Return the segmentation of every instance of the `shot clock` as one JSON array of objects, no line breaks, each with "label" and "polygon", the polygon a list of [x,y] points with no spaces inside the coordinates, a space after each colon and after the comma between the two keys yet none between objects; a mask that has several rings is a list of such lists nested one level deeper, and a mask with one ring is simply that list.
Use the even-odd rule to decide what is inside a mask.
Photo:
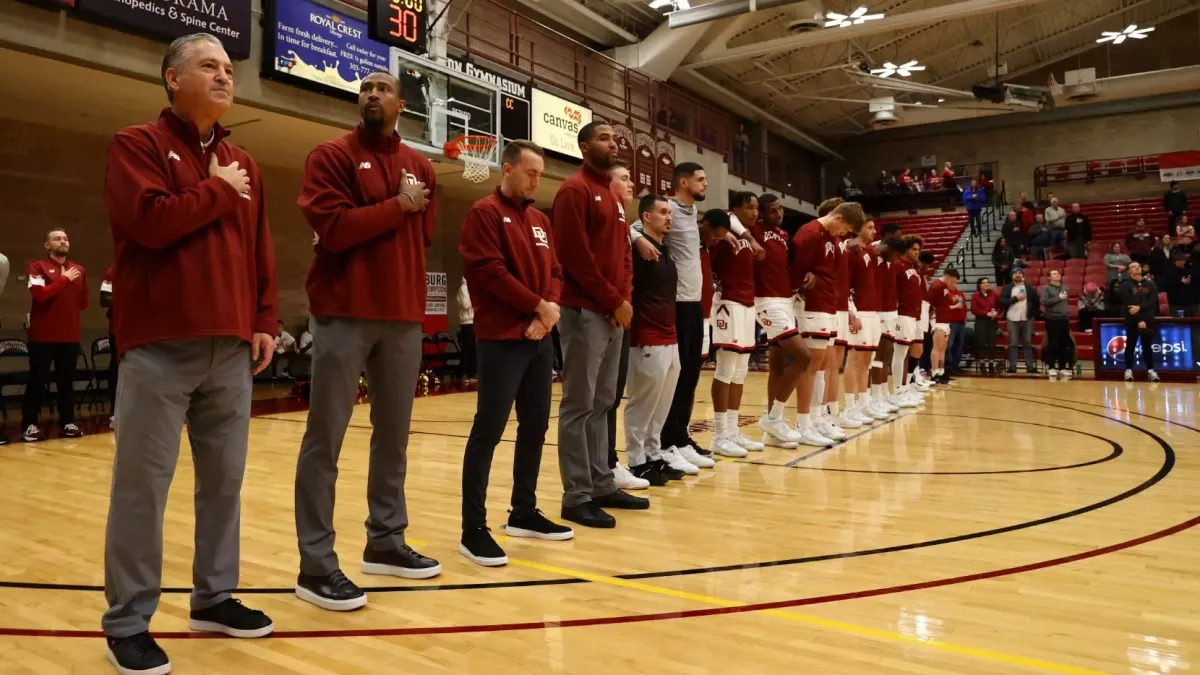
[{"label": "shot clock", "polygon": [[429,0],[369,0],[368,15],[368,25],[369,37],[373,40],[419,55],[427,53],[428,8]]}]

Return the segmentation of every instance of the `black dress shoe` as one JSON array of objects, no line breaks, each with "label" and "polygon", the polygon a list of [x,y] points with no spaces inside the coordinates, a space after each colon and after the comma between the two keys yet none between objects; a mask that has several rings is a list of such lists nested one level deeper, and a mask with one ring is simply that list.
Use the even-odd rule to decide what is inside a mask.
[{"label": "black dress shoe", "polygon": [[313,575],[299,574],[295,591],[296,596],[321,608],[332,611],[351,611],[363,607],[367,602],[367,595],[338,569],[328,575]]},{"label": "black dress shoe", "polygon": [[601,510],[595,503],[590,501],[571,507],[563,506],[561,513],[561,518],[587,527],[598,528],[614,528],[616,524],[615,518]]},{"label": "black dress shoe", "polygon": [[630,495],[620,490],[617,490],[610,494],[597,497],[593,497],[593,501],[598,507],[632,510],[644,510],[649,508],[650,504],[649,499]]},{"label": "black dress shoe", "polygon": [[363,574],[389,575],[409,579],[427,579],[438,575],[441,571],[441,564],[436,560],[420,554],[407,545],[402,545],[400,549],[391,551],[378,551],[368,548],[364,551],[362,569]]},{"label": "black dress shoe", "polygon": [[257,638],[266,636],[273,632],[274,626],[270,618],[263,612],[246,607],[238,600],[230,598],[216,605],[202,609],[190,611],[189,628],[195,631],[222,633],[236,638]]}]

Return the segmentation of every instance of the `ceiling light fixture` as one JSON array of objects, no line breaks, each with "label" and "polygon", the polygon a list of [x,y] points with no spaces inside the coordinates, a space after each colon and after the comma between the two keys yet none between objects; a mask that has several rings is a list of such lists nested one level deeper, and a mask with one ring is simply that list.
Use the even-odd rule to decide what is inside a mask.
[{"label": "ceiling light fixture", "polygon": [[876,20],[884,18],[884,14],[880,13],[874,14],[867,14],[869,8],[861,6],[848,15],[842,14],[830,11],[826,15],[826,28],[833,27],[848,27],[854,25],[860,25],[869,20]]},{"label": "ceiling light fixture", "polygon": [[898,73],[902,77],[909,77],[913,72],[925,70],[925,66],[918,65],[917,60],[912,60],[908,62],[898,66],[889,61],[884,63],[883,68],[871,69],[871,73],[885,78]]},{"label": "ceiling light fixture", "polygon": [[689,0],[651,0],[649,7],[652,9],[660,9],[665,8],[672,9],[676,11],[680,10],[691,9]]},{"label": "ceiling light fixture", "polygon": [[1096,40],[1097,43],[1111,42],[1114,46],[1122,43],[1127,39],[1143,39],[1147,37],[1149,33],[1154,31],[1155,27],[1138,28],[1136,24],[1131,24],[1122,31],[1117,32],[1105,31],[1102,32],[1102,37]]}]

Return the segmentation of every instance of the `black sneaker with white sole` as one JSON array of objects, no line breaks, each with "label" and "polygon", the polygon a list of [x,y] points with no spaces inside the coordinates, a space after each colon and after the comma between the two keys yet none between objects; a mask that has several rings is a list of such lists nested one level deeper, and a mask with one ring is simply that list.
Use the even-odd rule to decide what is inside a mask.
[{"label": "black sneaker with white sole", "polygon": [[240,600],[230,598],[213,606],[198,610],[193,609],[190,613],[189,622],[189,630],[219,633],[239,638],[259,638],[270,634],[274,631],[273,621],[263,612],[251,609],[243,605]]},{"label": "black sneaker with white sole", "polygon": [[22,441],[27,443],[40,442],[43,438],[40,429],[35,425],[28,425],[22,436]]},{"label": "black sneaker with white sole", "polygon": [[668,483],[668,479],[661,473],[659,472],[655,462],[651,461],[645,463],[640,465],[630,467],[630,472],[636,477],[646,480],[653,486],[664,486]]},{"label": "black sneaker with white sole", "polygon": [[164,675],[171,672],[171,666],[167,656],[147,631],[123,638],[116,638],[106,635],[107,647],[106,657],[120,675]]},{"label": "black sneaker with white sole", "polygon": [[367,595],[338,569],[327,575],[308,575],[300,572],[294,592],[297,597],[321,608],[331,611],[352,611],[367,605]]},{"label": "black sneaker with white sole", "polygon": [[689,436],[686,440],[686,444],[691,446],[698,454],[704,457],[712,457],[712,452],[702,447],[693,439]]},{"label": "black sneaker with white sole", "polygon": [[362,572],[367,574],[395,576],[408,579],[425,579],[437,576],[441,571],[441,566],[438,561],[420,554],[407,545],[403,545],[399,550],[389,551],[376,551],[369,548],[365,550],[363,555]]},{"label": "black sneaker with white sole", "polygon": [[60,436],[64,438],[80,438],[83,434],[79,427],[75,423],[70,423],[62,426],[60,433]]},{"label": "black sneaker with white sole", "polygon": [[504,551],[493,539],[487,527],[464,529],[459,547],[459,552],[474,563],[487,567],[497,567],[507,565],[508,559]]},{"label": "black sneaker with white sole", "polygon": [[572,539],[575,535],[572,528],[552,522],[540,511],[536,509],[530,513],[510,513],[505,529],[510,536],[517,537],[533,538],[551,541],[563,541]]},{"label": "black sneaker with white sole", "polygon": [[660,459],[656,460],[652,460],[648,462],[662,477],[668,480],[681,480],[685,474],[683,471],[672,468],[665,460]]},{"label": "black sneaker with white sole", "polygon": [[593,497],[593,501],[599,508],[610,508],[632,510],[644,510],[649,508],[650,504],[650,499],[630,495],[618,489],[611,493],[606,495],[598,496]]}]

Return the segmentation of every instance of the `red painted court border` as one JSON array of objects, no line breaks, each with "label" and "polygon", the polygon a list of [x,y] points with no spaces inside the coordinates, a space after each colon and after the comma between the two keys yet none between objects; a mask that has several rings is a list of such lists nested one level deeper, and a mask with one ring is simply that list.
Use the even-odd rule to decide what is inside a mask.
[{"label": "red painted court border", "polygon": [[[665,613],[573,619],[556,622],[528,622],[522,623],[339,630],[299,631],[279,631],[264,639],[334,638],[349,637],[380,637],[521,631],[637,623],[746,613],[867,598],[905,592],[923,590],[1019,574],[1084,560],[1131,548],[1179,533],[1200,524],[1200,515],[1166,529],[1124,542],[1059,558],[1013,567],[937,580],[838,594],[729,607],[717,607]],[[101,631],[0,628],[0,636],[102,639],[105,635]],[[153,633],[156,639],[235,639],[219,634],[178,631]]]}]

